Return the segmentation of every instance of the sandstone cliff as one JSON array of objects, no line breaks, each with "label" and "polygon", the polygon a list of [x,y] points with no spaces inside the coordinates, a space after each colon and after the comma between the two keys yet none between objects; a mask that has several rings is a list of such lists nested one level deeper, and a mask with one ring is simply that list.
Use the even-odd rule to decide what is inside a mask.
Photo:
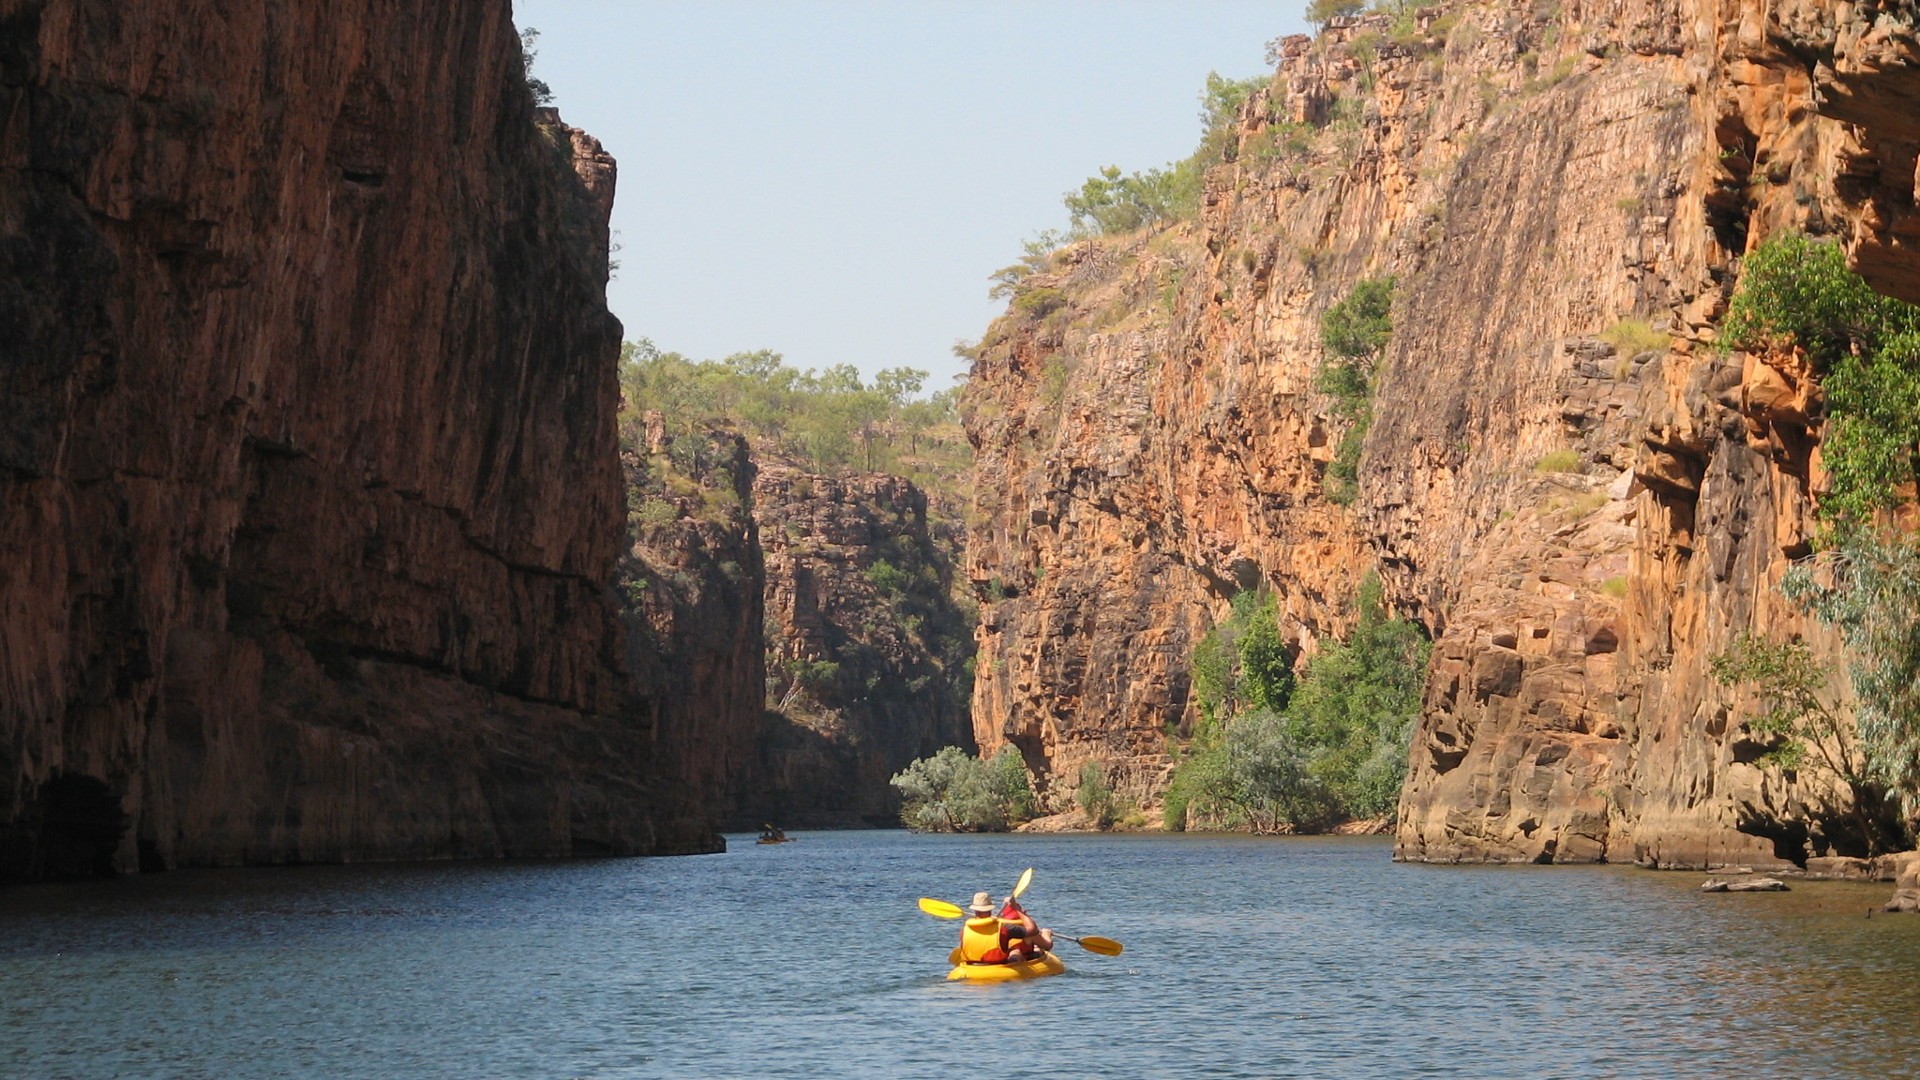
[{"label": "sandstone cliff", "polygon": [[785,465],[764,464],[752,491],[761,547],[766,557],[767,719],[739,823],[748,828],[769,820],[783,826],[844,827],[896,824],[900,802],[888,779],[912,761],[951,745],[972,750],[973,736],[966,699],[970,676],[972,616],[952,596],[957,534],[928,519],[928,496],[905,478],[882,474],[817,475]]},{"label": "sandstone cliff", "polygon": [[[1398,853],[1403,859],[1774,864],[1848,846],[1815,812],[1831,792],[1759,769],[1732,695],[1711,683],[1706,662],[1744,630],[1801,631],[1831,660],[1838,641],[1798,617],[1773,589],[1789,559],[1808,550],[1819,391],[1779,359],[1721,355],[1712,344],[1741,253],[1772,229],[1846,230],[1872,279],[1897,293],[1912,252],[1912,111],[1887,102],[1904,90],[1912,20],[1890,28],[1878,5],[1844,5],[1837,35],[1820,10],[1674,1],[1604,0],[1549,6],[1444,4],[1397,25],[1383,16],[1338,21],[1320,38],[1276,41],[1277,76],[1243,113],[1233,160],[1209,174],[1201,220],[1154,235],[1102,239],[1060,252],[984,339],[968,428],[979,450],[979,524],[970,537],[969,574],[984,600],[974,718],[983,751],[1011,741],[1047,783],[1103,759],[1151,793],[1169,733],[1187,718],[1186,653],[1235,590],[1268,585],[1304,655],[1345,625],[1344,603],[1364,569],[1378,566],[1394,603],[1434,635],[1433,663],[1401,808]],[[1394,336],[1381,362],[1357,495],[1349,508],[1328,500],[1323,475],[1345,426],[1315,386],[1319,315],[1362,277],[1395,276]],[[1854,132],[1817,116],[1816,106],[1873,126]]]},{"label": "sandstone cliff", "polygon": [[0,355],[0,876],[283,861],[688,850],[713,843],[704,822],[656,827],[650,726],[626,666],[610,587],[623,513],[614,428],[619,328],[603,304],[613,163],[589,137],[533,115],[507,0],[441,5],[214,0],[31,0],[0,5]]},{"label": "sandstone cliff", "polygon": [[713,428],[671,441],[659,414],[648,414],[641,432],[632,432],[622,458],[627,488],[629,545],[615,574],[626,628],[627,667],[650,692],[642,714],[653,732],[662,808],[685,831],[725,824],[756,787],[756,750],[762,737],[764,693],[763,610],[766,575],[752,503],[756,469],[745,437]]}]

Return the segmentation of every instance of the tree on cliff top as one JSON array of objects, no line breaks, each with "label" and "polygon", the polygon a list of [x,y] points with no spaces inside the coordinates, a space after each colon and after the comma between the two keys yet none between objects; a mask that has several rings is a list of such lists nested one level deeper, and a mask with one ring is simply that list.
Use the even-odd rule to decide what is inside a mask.
[{"label": "tree on cliff top", "polygon": [[[1043,234],[1062,243],[1092,235],[1120,234],[1190,218],[1197,212],[1206,170],[1227,160],[1236,141],[1235,124],[1247,101],[1270,81],[1266,75],[1237,80],[1209,72],[1200,95],[1202,132],[1198,147],[1189,157],[1162,167],[1127,173],[1111,164],[1063,199],[1073,227],[1068,234]],[[1003,274],[1018,268],[1019,264],[996,273]]]},{"label": "tree on cliff top", "polygon": [[764,451],[799,460],[817,472],[832,473],[861,468],[905,475],[929,489],[939,493],[958,484],[971,460],[971,450],[958,426],[958,388],[922,398],[927,372],[907,367],[884,369],[869,384],[852,365],[836,365],[820,371],[795,369],[770,349],[739,353],[719,360],[695,361],[642,339],[622,347],[622,437],[630,446],[637,445],[639,417],[647,411],[659,411],[670,436],[690,435],[699,429],[719,425],[739,427]]},{"label": "tree on cliff top", "polygon": [[537,52],[536,44],[542,33],[536,28],[529,26],[520,32],[523,65],[522,69],[529,95],[535,106],[547,106],[553,101],[554,95],[548,83],[532,75]]},{"label": "tree on cliff top", "polygon": [[1335,18],[1347,17],[1359,14],[1366,8],[1365,0],[1310,0],[1305,10],[1306,20],[1318,29],[1322,29]]}]

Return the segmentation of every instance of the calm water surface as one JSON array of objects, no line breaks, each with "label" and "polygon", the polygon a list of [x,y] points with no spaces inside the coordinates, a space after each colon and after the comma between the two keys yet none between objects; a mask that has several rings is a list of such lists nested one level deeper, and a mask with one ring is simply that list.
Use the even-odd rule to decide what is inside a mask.
[{"label": "calm water surface", "polygon": [[[684,859],[201,872],[0,892],[0,1077],[706,1077],[1825,1076],[1904,1077],[1920,1073],[1920,917],[1863,917],[1890,887],[1807,883],[1786,894],[1698,895],[1700,876],[1618,869],[1395,866],[1380,840],[1129,836],[927,837],[886,833],[805,833],[794,843]],[[915,910],[921,894],[963,902],[978,888],[1004,893],[1027,865],[1039,868],[1027,898],[1046,925],[1123,940],[1123,958],[1098,957],[1064,944],[1065,976],[997,987],[944,983],[944,956],[958,929]]]}]

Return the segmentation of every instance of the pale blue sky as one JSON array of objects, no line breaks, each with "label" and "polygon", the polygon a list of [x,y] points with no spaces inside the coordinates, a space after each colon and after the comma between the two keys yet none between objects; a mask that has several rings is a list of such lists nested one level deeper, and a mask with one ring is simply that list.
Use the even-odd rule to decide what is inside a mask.
[{"label": "pale blue sky", "polygon": [[944,388],[966,365],[949,352],[955,339],[977,339],[1001,306],[987,300],[988,273],[1017,259],[1022,239],[1067,222],[1060,196],[1107,163],[1137,170],[1185,157],[1199,139],[1198,94],[1209,70],[1238,78],[1265,72],[1264,45],[1272,37],[1304,30],[1303,2],[1105,0],[789,2],[741,0],[515,0],[517,22],[541,30],[535,72],[552,86],[564,119],[599,136],[621,166],[613,223],[624,246],[609,302],[628,334],[700,358],[770,347],[801,368],[852,362],[864,372],[904,365],[932,371],[929,389]]}]

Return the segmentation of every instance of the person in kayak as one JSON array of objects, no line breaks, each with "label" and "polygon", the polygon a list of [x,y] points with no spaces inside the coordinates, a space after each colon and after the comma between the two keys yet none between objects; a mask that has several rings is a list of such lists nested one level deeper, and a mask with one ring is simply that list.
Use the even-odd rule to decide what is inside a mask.
[{"label": "person in kayak", "polygon": [[963,962],[978,964],[997,964],[1037,959],[1052,948],[1052,932],[1039,928],[1012,896],[1008,898],[999,918],[995,916],[991,895],[983,891],[976,894],[969,910],[969,918],[962,924],[960,949]]},{"label": "person in kayak", "polygon": [[968,917],[960,929],[960,951],[963,962],[977,964],[1005,963],[1007,959],[1001,921],[995,917],[992,899],[986,891],[976,893],[970,906]]},{"label": "person in kayak", "polygon": [[1011,896],[1006,899],[999,916],[1002,926],[1002,937],[1009,962],[1038,959],[1052,950],[1053,936],[1050,930],[1038,927],[1034,920],[1019,904],[1016,898]]}]

